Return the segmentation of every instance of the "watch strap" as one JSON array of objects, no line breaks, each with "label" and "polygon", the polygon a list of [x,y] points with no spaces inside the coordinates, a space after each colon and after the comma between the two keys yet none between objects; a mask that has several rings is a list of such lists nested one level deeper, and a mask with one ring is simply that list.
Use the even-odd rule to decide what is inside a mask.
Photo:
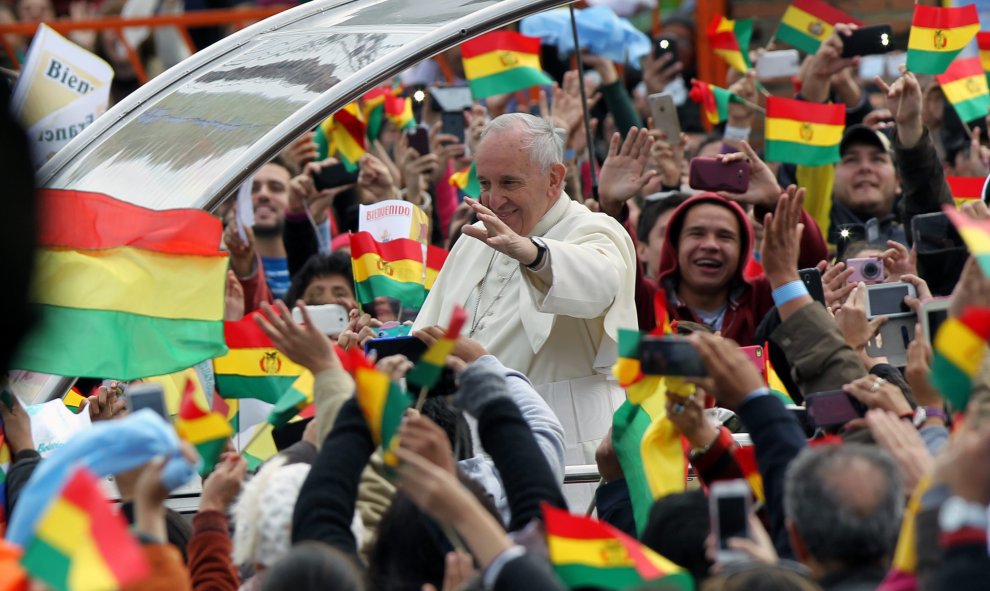
[{"label": "watch strap", "polygon": [[535,260],[530,264],[526,265],[527,268],[532,269],[538,268],[541,264],[546,256],[547,248],[543,242],[535,238],[530,238],[531,241],[537,249],[537,255]]}]

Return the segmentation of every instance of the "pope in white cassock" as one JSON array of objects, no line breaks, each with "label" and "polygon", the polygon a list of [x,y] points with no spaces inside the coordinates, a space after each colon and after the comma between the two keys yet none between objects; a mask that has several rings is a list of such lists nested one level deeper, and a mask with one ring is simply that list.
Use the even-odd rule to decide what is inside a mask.
[{"label": "pope in white cassock", "polygon": [[525,113],[511,113],[492,120],[484,130],[474,158],[481,189],[480,202],[468,199],[480,222],[462,229],[464,235],[451,251],[412,329],[417,330],[446,323],[457,304],[469,312],[464,334],[477,341],[506,366],[526,374],[560,418],[566,432],[568,464],[593,463],[595,445],[610,427],[612,411],[623,400],[623,392],[606,378],[616,358],[617,329],[638,327],[634,298],[636,260],[633,245],[624,228],[607,215],[593,212],[564,193],[563,142],[549,122]]}]

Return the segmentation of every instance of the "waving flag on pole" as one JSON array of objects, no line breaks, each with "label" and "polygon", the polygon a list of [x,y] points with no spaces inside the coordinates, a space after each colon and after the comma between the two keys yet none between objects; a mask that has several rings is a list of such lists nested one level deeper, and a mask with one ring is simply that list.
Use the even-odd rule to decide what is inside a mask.
[{"label": "waving flag on pole", "polygon": [[238,321],[224,323],[225,338],[230,349],[227,355],[214,359],[213,363],[217,389],[224,399],[256,398],[274,405],[305,370],[275,348],[271,341],[254,320],[255,312]]},{"label": "waving flag on pole", "polygon": [[944,74],[937,75],[936,78],[946,98],[953,106],[962,121],[967,122],[986,117],[990,108],[990,91],[980,58],[976,57],[954,60]]},{"label": "waving flag on pole", "polygon": [[476,166],[473,161],[470,166],[454,173],[450,176],[448,181],[450,185],[455,186],[468,196],[474,198],[478,198],[481,192],[480,183],[477,176]]},{"label": "waving flag on pole", "polygon": [[708,83],[692,79],[692,87],[689,94],[689,98],[700,105],[707,120],[714,125],[718,124],[728,119],[729,115],[729,102],[741,103],[745,102],[737,95],[727,90]]},{"label": "waving flag on pole", "polygon": [[944,206],[943,210],[956,228],[966,245],[969,251],[979,264],[984,276],[990,277],[990,221],[984,220],[976,220],[950,206]]},{"label": "waving flag on pole", "polygon": [[972,380],[979,371],[985,355],[987,342],[990,338],[990,308],[967,308],[959,318],[950,317],[940,326],[933,345],[933,355],[930,378],[932,384],[950,404],[955,411],[965,410],[972,388]]},{"label": "waving flag on pole", "polygon": [[193,445],[201,457],[199,472],[201,476],[205,476],[211,472],[231,436],[233,431],[225,416],[215,412],[211,412],[201,407],[196,401],[193,394],[196,387],[191,379],[187,383],[175,425],[176,431],[180,437]]},{"label": "waving flag on pole", "polygon": [[846,111],[844,105],[820,104],[787,98],[769,97],[766,104],[766,119],[765,132],[767,161],[791,163],[806,166],[818,166],[838,162],[840,158],[839,147],[845,127],[845,119]]},{"label": "waving flag on pole", "polygon": [[862,25],[861,22],[822,0],[795,0],[786,10],[776,34],[776,39],[789,44],[807,54],[812,54],[816,53],[821,43],[831,36],[836,24],[851,24]]},{"label": "waving flag on pole", "polygon": [[710,24],[707,32],[710,45],[716,54],[720,57],[731,67],[742,73],[746,73],[752,66],[748,55],[749,47],[752,35],[753,23],[752,19],[731,20],[724,17],[716,15]]},{"label": "waving flag on pole", "polygon": [[433,388],[436,384],[440,377],[447,358],[455,347],[461,331],[467,319],[467,314],[463,307],[457,306],[452,313],[445,336],[439,339],[429,347],[416,364],[408,373],[406,377],[408,382],[417,386],[427,388]]},{"label": "waving flag on pole", "polygon": [[480,99],[499,94],[510,93],[536,86],[553,84],[553,80],[543,71],[540,59],[540,39],[536,37],[529,37],[513,31],[494,31],[465,42],[460,45],[465,75],[474,98]]},{"label": "waving flag on pole", "polygon": [[374,443],[382,448],[384,461],[387,466],[398,466],[398,460],[392,450],[402,417],[411,402],[407,393],[398,385],[391,381],[388,375],[378,370],[365,359],[356,364],[354,375],[356,386],[356,398],[366,421]]},{"label": "waving flag on pole", "polygon": [[917,74],[942,74],[967,44],[972,40],[979,30],[980,24],[977,10],[974,3],[955,8],[944,8],[922,5],[915,5],[909,37],[906,66],[908,70]]}]

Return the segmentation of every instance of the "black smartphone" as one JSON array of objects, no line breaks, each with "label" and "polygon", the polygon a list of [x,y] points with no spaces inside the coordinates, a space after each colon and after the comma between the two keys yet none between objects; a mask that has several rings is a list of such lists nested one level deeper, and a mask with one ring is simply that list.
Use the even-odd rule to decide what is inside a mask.
[{"label": "black smartphone", "polygon": [[678,50],[676,40],[675,38],[667,36],[660,36],[653,42],[653,60],[657,60],[666,54],[672,54],[673,58],[668,64],[668,66],[676,62],[678,58]]},{"label": "black smartphone", "polygon": [[812,299],[820,303],[824,306],[826,303],[823,283],[820,271],[817,268],[799,269],[799,277],[806,287]]},{"label": "black smartphone", "polygon": [[457,137],[459,143],[465,143],[465,120],[463,111],[450,112],[444,111],[442,114],[442,132]]},{"label": "black smartphone", "polygon": [[128,388],[126,399],[126,405],[129,415],[145,408],[149,408],[170,423],[171,421],[169,414],[167,410],[165,399],[164,390],[161,384],[153,383],[144,383],[140,384],[136,384]]},{"label": "black smartphone", "polygon": [[843,46],[841,58],[849,58],[858,56],[882,54],[887,53],[893,50],[893,32],[890,25],[884,24],[859,28],[847,36],[840,36]]},{"label": "black smartphone", "polygon": [[359,170],[350,171],[342,164],[333,164],[322,168],[319,172],[313,174],[314,187],[319,190],[338,187],[357,182]]},{"label": "black smartphone", "polygon": [[918,253],[938,252],[947,249],[966,247],[955,227],[943,212],[935,213],[923,214],[914,216],[911,221],[911,230],[914,244]]},{"label": "black smartphone", "polygon": [[809,394],[805,402],[809,419],[812,423],[821,428],[831,428],[840,426],[850,421],[865,415],[866,407],[856,399],[841,390],[836,390],[818,393]]},{"label": "black smartphone", "polygon": [[403,355],[411,362],[416,363],[422,355],[427,349],[427,345],[415,336],[403,336],[401,337],[391,337],[371,339],[365,344],[365,353],[376,351],[378,360],[395,355]]},{"label": "black smartphone", "polygon": [[658,375],[700,377],[708,376],[708,372],[697,351],[689,341],[682,337],[645,337],[640,344],[640,357],[643,374]]},{"label": "black smartphone", "polygon": [[408,146],[411,148],[415,149],[420,156],[422,156],[430,153],[429,132],[427,128],[420,126],[414,128],[406,131]]}]

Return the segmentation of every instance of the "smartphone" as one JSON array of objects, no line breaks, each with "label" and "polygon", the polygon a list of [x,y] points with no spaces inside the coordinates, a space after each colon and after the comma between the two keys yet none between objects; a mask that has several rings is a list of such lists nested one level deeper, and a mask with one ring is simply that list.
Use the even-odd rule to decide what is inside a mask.
[{"label": "smartphone", "polygon": [[766,80],[782,78],[788,78],[798,75],[800,68],[800,59],[798,51],[794,49],[786,49],[788,50],[769,51],[763,54],[756,63],[757,76],[759,80]]},{"label": "smartphone", "polygon": [[319,172],[313,173],[313,178],[315,189],[320,190],[338,187],[350,184],[356,183],[358,178],[359,170],[350,171],[342,164],[334,164],[323,167]]},{"label": "smartphone", "polygon": [[928,343],[932,344],[940,326],[948,318],[948,309],[951,298],[941,298],[924,302],[921,306],[921,321],[923,334]]},{"label": "smartphone", "polygon": [[746,192],[748,188],[750,167],[746,160],[725,162],[715,158],[703,157],[697,157],[690,160],[689,175],[689,184],[691,188],[703,191],[724,191],[741,194]]},{"label": "smartphone", "polygon": [[149,408],[170,423],[171,420],[167,410],[163,386],[156,383],[143,383],[131,385],[128,389],[126,399],[126,407],[130,415],[145,408]]},{"label": "smartphone", "polygon": [[872,284],[881,283],[886,276],[885,268],[883,260],[879,257],[850,258],[845,261],[846,269],[852,269],[853,273],[847,278],[847,283],[856,283],[863,282],[867,284]]},{"label": "smartphone", "polygon": [[[306,306],[314,325],[321,330],[322,333],[329,336],[337,336],[347,327],[348,321],[348,311],[345,307],[335,304]],[[304,322],[300,308],[293,308],[292,315],[293,321],[300,325]]]},{"label": "smartphone", "polygon": [[422,156],[430,153],[429,134],[428,129],[422,126],[418,126],[412,129],[411,129],[406,132],[407,136],[408,146],[416,150],[419,155]]},{"label": "smartphone", "polygon": [[463,111],[450,112],[444,111],[442,114],[442,132],[457,137],[459,143],[465,143],[465,123]]},{"label": "smartphone", "polygon": [[867,409],[861,402],[841,390],[831,391],[809,394],[805,401],[808,417],[811,423],[820,428],[829,429],[841,426],[852,420],[863,417]]},{"label": "smartphone", "polygon": [[721,563],[741,561],[747,558],[742,552],[729,549],[728,540],[732,538],[750,538],[749,517],[751,509],[751,491],[747,482],[741,479],[717,481],[711,484],[709,496],[709,506],[711,531],[717,541],[716,554],[716,562]]},{"label": "smartphone", "polygon": [[703,377],[708,375],[707,369],[701,360],[695,347],[684,337],[669,336],[665,337],[647,337],[642,340],[640,346],[640,356],[643,374],[657,375]]},{"label": "smartphone", "polygon": [[939,252],[949,249],[964,248],[965,244],[955,227],[943,212],[924,214],[914,216],[911,221],[911,230],[914,244],[919,254]]},{"label": "smartphone", "polygon": [[414,363],[418,361],[427,348],[426,344],[415,336],[402,336],[400,337],[382,338],[370,339],[365,346],[365,353],[376,351],[378,360],[395,355],[403,355],[410,361]]},{"label": "smartphone", "polygon": [[886,24],[858,28],[848,36],[840,36],[843,46],[841,58],[850,58],[858,56],[884,54],[893,50],[893,32],[891,26]]},{"label": "smartphone", "polygon": [[823,283],[820,271],[817,268],[799,269],[799,277],[806,287],[812,299],[820,303],[824,306],[826,303]]},{"label": "smartphone", "polygon": [[672,96],[663,93],[649,95],[648,102],[653,122],[653,128],[664,132],[667,141],[672,144],[679,144],[680,140],[681,128],[676,107]]},{"label": "smartphone", "polygon": [[653,59],[656,60],[667,54],[672,54],[673,56],[672,60],[668,62],[668,66],[673,65],[678,59],[678,48],[675,38],[668,36],[660,36],[653,42]]},{"label": "smartphone", "polygon": [[905,296],[918,297],[914,285],[905,282],[888,283],[871,285],[867,286],[867,300],[866,313],[868,318],[884,315],[890,318],[913,316],[915,312],[904,302]]},{"label": "smartphone", "polygon": [[765,384],[767,375],[766,357],[764,349],[762,346],[748,346],[739,348],[750,360],[761,374]]}]

